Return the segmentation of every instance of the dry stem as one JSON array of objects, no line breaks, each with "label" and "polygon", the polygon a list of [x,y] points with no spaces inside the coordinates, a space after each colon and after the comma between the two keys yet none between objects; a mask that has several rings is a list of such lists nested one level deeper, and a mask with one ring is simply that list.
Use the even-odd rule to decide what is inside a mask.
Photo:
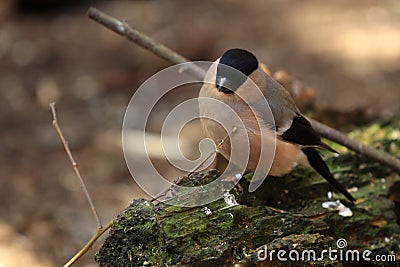
[{"label": "dry stem", "polygon": [[88,201],[92,211],[94,217],[97,223],[97,228],[95,233],[92,237],[81,250],[72,257],[64,266],[65,267],[71,266],[89,250],[90,250],[95,241],[106,231],[110,228],[113,223],[113,219],[103,228],[102,224],[94,205],[83,179],[78,168],[78,165],[74,159],[71,151],[66,140],[58,123],[55,104],[54,102],[49,104],[51,109],[53,120],[52,122],[60,138],[63,145],[72,165],[75,172],[80,182],[82,188]]},{"label": "dry stem", "polygon": [[68,267],[71,266],[85,254],[86,254],[86,252],[90,250],[99,237],[100,237],[113,225],[114,221],[112,219],[105,227],[101,228],[97,228],[95,233],[91,238],[85,245],[85,246],[81,248],[81,250],[77,253],[65,264],[64,263],[64,267]]},{"label": "dry stem", "polygon": [[63,145],[72,165],[81,185],[82,189],[83,190],[91,208],[93,215],[94,216],[97,223],[97,227],[98,229],[102,229],[102,224],[94,205],[86,186],[78,168],[78,165],[74,159],[72,154],[68,145],[68,143],[64,136],[58,123],[55,105],[55,103],[53,102],[49,104],[49,105],[51,109],[53,120],[52,122],[60,138]]}]

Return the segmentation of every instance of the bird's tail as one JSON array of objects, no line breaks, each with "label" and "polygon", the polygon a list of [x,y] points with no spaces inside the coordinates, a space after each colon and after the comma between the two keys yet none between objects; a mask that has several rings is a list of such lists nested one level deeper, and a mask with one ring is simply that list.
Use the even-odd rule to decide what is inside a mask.
[{"label": "bird's tail", "polygon": [[322,142],[321,141],[320,145],[317,146],[324,149],[325,149],[333,153],[339,154],[339,152],[338,152],[328,145]]},{"label": "bird's tail", "polygon": [[302,150],[305,154],[311,166],[324,178],[335,188],[341,193],[349,200],[352,202],[356,201],[348,191],[334,178],[325,162],[324,161],[321,157],[316,149],[309,147],[307,147],[302,149]]}]

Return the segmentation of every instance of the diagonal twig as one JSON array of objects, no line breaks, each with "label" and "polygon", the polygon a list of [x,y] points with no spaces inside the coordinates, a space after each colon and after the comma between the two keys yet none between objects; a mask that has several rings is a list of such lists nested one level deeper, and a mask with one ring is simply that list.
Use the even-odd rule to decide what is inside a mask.
[{"label": "diagonal twig", "polygon": [[102,228],[97,228],[95,233],[85,245],[85,246],[80,249],[68,262],[63,265],[63,267],[70,267],[91,249],[93,245],[113,224],[115,220],[111,220],[107,225]]},{"label": "diagonal twig", "polygon": [[71,151],[69,147],[68,142],[65,138],[61,129],[58,123],[55,104],[54,102],[49,104],[51,110],[53,119],[52,123],[54,126],[60,138],[62,143],[80,183],[91,208],[93,215],[97,223],[97,228],[95,233],[85,245],[85,246],[80,249],[63,267],[67,267],[71,266],[79,259],[90,250],[99,237],[103,235],[113,224],[114,221],[112,220],[104,227],[103,227],[100,219],[94,205],[83,179],[78,168],[78,165],[74,159]]},{"label": "diagonal twig", "polygon": [[[95,21],[142,47],[148,50],[158,56],[173,64],[188,62],[189,60],[163,45],[155,41],[146,35],[131,27],[125,22],[119,20],[91,6],[88,11],[88,16]],[[379,151],[371,147],[366,146],[342,133],[341,132],[314,120],[311,120],[312,125],[316,132],[325,138],[331,140],[352,150],[360,154],[368,157],[390,168],[400,174],[400,160],[383,151]],[[203,78],[205,70],[198,68],[191,64],[189,70],[196,78]]]},{"label": "diagonal twig", "polygon": [[[88,16],[92,19],[98,22],[104,26],[133,42],[149,51],[165,60],[174,64],[189,62],[189,60],[171,49],[160,43],[156,42],[148,36],[145,35],[129,26],[125,21],[121,21],[116,19],[93,7],[90,7],[88,11]],[[192,73],[195,77],[204,78],[205,70],[199,67],[192,65],[190,69],[184,70]]]},{"label": "diagonal twig", "polygon": [[84,192],[93,214],[97,223],[97,227],[98,229],[102,229],[103,228],[99,217],[92,200],[84,182],[78,168],[78,165],[74,159],[72,154],[68,145],[68,143],[64,136],[58,123],[55,105],[55,103],[53,102],[49,104],[49,105],[51,109],[53,120],[52,122],[59,136],[67,154],[75,172],[80,182],[82,189]]},{"label": "diagonal twig", "polygon": [[315,130],[323,137],[330,140],[340,144],[360,154],[368,157],[390,168],[400,174],[400,160],[383,151],[378,150],[374,148],[363,144],[355,140],[350,138],[343,133],[335,129],[328,127],[320,122],[309,118],[313,128]]}]

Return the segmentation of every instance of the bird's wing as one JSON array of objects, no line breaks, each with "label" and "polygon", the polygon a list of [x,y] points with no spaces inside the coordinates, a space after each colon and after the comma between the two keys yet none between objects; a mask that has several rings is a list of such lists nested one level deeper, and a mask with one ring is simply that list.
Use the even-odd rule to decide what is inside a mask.
[{"label": "bird's wing", "polygon": [[292,122],[288,128],[283,131],[280,135],[283,140],[294,143],[302,145],[319,145],[321,141],[320,137],[314,130],[308,120],[304,118],[301,114],[297,114],[292,120]]},{"label": "bird's wing", "polygon": [[263,92],[271,109],[274,119],[277,136],[284,141],[308,147],[316,147],[323,148],[335,153],[337,152],[321,141],[319,134],[315,132],[310,123],[301,113],[297,107],[288,91],[280,84],[267,75],[267,87],[268,89]]},{"label": "bird's wing", "polygon": [[[268,75],[266,73],[266,84],[265,88],[260,88],[263,94],[265,99],[258,101],[252,103],[252,107],[265,124],[269,130],[274,130],[279,138],[284,141],[304,146],[305,147],[314,147],[326,149],[332,152],[337,153],[337,152],[321,141],[321,137],[315,131],[308,120],[302,115],[289,92],[280,84]],[[272,113],[273,118],[271,118],[271,114],[265,114],[263,107],[266,100]]]},{"label": "bird's wing", "polygon": [[280,136],[283,140],[288,142],[297,144],[305,146],[317,147],[326,149],[334,153],[339,153],[333,149],[329,146],[321,141],[321,137],[315,131],[312,127],[310,122],[306,118],[300,114],[297,114],[293,119],[291,124],[289,128],[283,132]]}]

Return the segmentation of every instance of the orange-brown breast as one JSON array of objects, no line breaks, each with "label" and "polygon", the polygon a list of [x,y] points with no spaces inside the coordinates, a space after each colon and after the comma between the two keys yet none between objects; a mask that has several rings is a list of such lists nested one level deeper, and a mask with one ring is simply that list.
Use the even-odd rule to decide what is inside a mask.
[{"label": "orange-brown breast", "polygon": [[[245,140],[249,139],[250,155],[247,166],[240,166],[245,167],[249,170],[255,170],[259,160],[261,149],[261,137],[264,145],[263,148],[270,152],[275,148],[275,154],[269,174],[275,176],[281,176],[289,172],[303,157],[300,146],[282,141],[275,138],[274,134],[268,133],[268,129],[261,124],[261,129],[256,119],[256,116],[246,104],[234,94],[227,95],[217,90],[212,84],[208,85],[203,85],[199,97],[209,97],[221,101],[230,106],[235,113],[242,119],[243,126],[239,125],[238,129],[232,135],[232,143],[237,146],[244,146],[235,149],[239,151],[245,151],[247,148]],[[217,106],[211,105],[205,101],[199,100],[199,108],[201,116],[210,117],[218,117],[222,124],[226,126],[228,130],[232,128],[231,114],[222,114]],[[228,135],[221,125],[211,120],[202,118],[201,123],[206,136],[210,138],[217,144]],[[220,151],[223,156],[229,161],[231,157],[231,140],[227,140],[224,144]],[[264,133],[261,135],[261,131]]]}]

